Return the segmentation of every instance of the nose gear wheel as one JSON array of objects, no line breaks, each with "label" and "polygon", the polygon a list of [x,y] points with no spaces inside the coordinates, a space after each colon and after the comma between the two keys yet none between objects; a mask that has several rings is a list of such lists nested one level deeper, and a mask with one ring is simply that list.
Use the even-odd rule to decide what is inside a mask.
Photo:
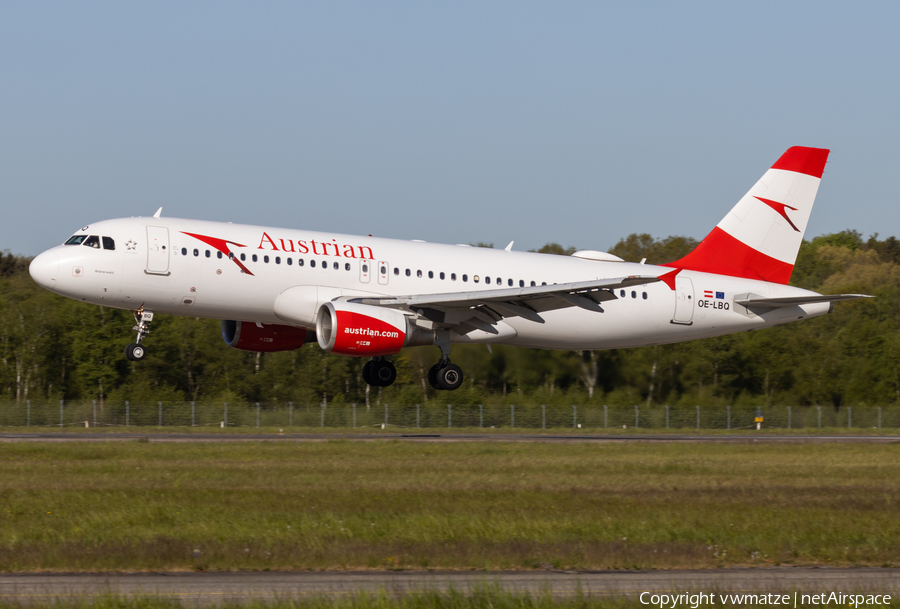
[{"label": "nose gear wheel", "polygon": [[144,310],[143,305],[137,311],[132,311],[136,324],[133,329],[137,333],[136,342],[128,345],[125,350],[125,355],[128,360],[133,361],[139,361],[144,359],[146,355],[146,351],[141,342],[150,332],[149,326],[153,319],[153,312]]}]

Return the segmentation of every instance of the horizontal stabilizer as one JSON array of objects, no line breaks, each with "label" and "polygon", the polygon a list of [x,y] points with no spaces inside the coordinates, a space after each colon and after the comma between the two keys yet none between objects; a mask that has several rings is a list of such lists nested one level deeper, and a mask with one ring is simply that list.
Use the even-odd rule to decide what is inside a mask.
[{"label": "horizontal stabilizer", "polygon": [[866,298],[873,298],[874,296],[858,294],[841,294],[837,295],[823,295],[776,298],[763,298],[750,295],[746,297],[737,297],[734,303],[749,308],[774,309],[784,307],[829,302]]}]

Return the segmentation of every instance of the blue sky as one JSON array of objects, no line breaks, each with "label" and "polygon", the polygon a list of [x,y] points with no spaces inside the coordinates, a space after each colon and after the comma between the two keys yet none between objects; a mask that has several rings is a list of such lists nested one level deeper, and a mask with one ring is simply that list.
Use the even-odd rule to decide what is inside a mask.
[{"label": "blue sky", "polygon": [[58,243],[86,223],[112,217],[150,215],[161,205],[165,215],[456,243],[483,241],[524,250],[552,242],[604,250],[631,232],[703,237],[786,148],[799,144],[833,149],[806,237],[851,228],[884,236],[900,234],[900,211],[892,184],[900,157],[898,76],[900,5],[887,3],[612,3],[110,2],[0,2],[0,248],[30,256]]}]

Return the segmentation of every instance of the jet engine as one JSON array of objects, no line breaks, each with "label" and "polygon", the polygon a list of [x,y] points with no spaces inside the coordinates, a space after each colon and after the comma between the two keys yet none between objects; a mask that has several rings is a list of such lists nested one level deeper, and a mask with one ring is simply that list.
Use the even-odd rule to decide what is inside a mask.
[{"label": "jet engine", "polygon": [[341,301],[326,302],[319,308],[316,321],[316,337],[321,348],[328,352],[354,356],[382,356],[397,353],[401,348],[409,346],[430,345],[434,343],[434,332],[410,324],[408,317],[398,310]]},{"label": "jet engine", "polygon": [[222,335],[225,342],[230,346],[237,349],[256,352],[268,352],[287,351],[299,349],[312,337],[308,337],[309,331],[305,328],[274,324],[262,324],[244,321],[222,320],[221,325]]}]

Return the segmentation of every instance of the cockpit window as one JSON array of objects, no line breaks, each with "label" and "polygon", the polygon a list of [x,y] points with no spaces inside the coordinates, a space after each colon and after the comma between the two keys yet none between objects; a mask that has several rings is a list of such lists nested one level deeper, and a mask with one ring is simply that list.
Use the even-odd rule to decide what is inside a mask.
[{"label": "cockpit window", "polygon": [[74,235],[68,239],[63,245],[80,245],[84,241],[87,236],[85,235]]},{"label": "cockpit window", "polygon": [[104,236],[102,238],[103,250],[115,250],[115,243],[113,239],[109,237]]},{"label": "cockpit window", "polygon": [[100,248],[100,241],[99,236],[91,235],[85,240],[82,245],[92,247],[98,249]]}]

